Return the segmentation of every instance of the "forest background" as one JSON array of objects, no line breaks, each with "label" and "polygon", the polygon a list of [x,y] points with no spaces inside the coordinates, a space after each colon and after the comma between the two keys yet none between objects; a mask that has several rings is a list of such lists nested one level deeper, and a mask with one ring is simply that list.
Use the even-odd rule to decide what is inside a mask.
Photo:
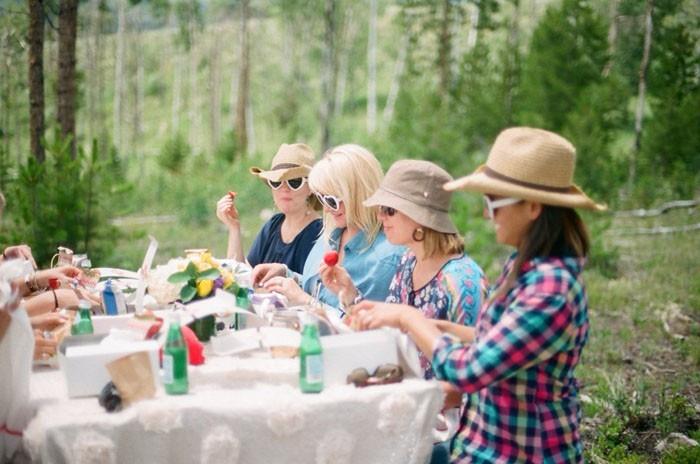
[{"label": "forest background", "polygon": [[[700,3],[694,0],[199,0],[0,0],[0,189],[8,199],[0,230],[0,243],[29,243],[40,263],[47,265],[59,244],[88,253],[94,265],[136,269],[152,234],[159,240],[158,263],[183,254],[185,248],[206,247],[223,257],[226,244],[225,230],[215,218],[215,201],[231,189],[237,192],[248,244],[274,207],[265,185],[247,173],[250,165],[267,166],[280,143],[306,141],[319,154],[334,144],[356,142],[371,148],[386,169],[398,158],[421,158],[439,163],[457,178],[482,163],[497,132],[511,125],[532,125],[562,133],[578,147],[576,181],[596,199],[610,205],[611,213],[584,216],[595,240],[588,273],[592,327],[590,344],[580,369],[587,459],[593,462],[698,462],[700,458],[700,293],[697,203],[700,175]],[[507,250],[495,245],[477,195],[456,194],[451,213],[466,240],[468,251],[494,279]],[[654,209],[673,201],[674,208]]]}]

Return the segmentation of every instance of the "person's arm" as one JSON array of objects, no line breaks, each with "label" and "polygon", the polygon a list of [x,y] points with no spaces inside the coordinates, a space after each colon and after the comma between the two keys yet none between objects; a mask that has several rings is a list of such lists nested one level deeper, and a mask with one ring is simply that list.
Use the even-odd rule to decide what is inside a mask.
[{"label": "person's arm", "polygon": [[49,289],[49,279],[57,279],[60,283],[68,285],[74,279],[78,279],[82,276],[82,272],[77,268],[73,266],[64,266],[56,268],[38,271],[29,275],[24,278],[16,279],[14,283],[18,289],[21,295],[25,296],[37,291]]},{"label": "person's arm", "polygon": [[218,219],[226,226],[228,231],[227,258],[236,260],[243,263],[245,259],[242,246],[242,238],[239,214],[234,203],[234,196],[227,194],[217,202],[216,214]]},{"label": "person's arm", "polygon": [[466,346],[447,337],[441,337],[433,345],[432,367],[438,379],[449,381],[468,393],[474,392],[502,380],[571,348],[574,337],[574,328],[571,308],[567,305],[565,293],[525,293],[510,305],[496,324],[474,344]]},{"label": "person's arm", "polygon": [[32,265],[34,269],[37,269],[37,266],[29,246],[25,244],[20,244],[6,247],[3,251],[0,260],[1,261],[13,259],[24,259],[29,261]]},{"label": "person's arm", "polygon": [[434,323],[440,332],[447,333],[455,336],[464,343],[472,343],[475,338],[475,331],[474,327],[464,325],[444,320],[434,320]]},{"label": "person's arm", "polygon": [[409,335],[422,353],[432,353],[434,344],[442,334],[437,328],[432,319],[428,319],[417,309],[409,305],[395,304],[364,300],[351,308],[353,318],[357,318],[357,326],[363,330],[379,328],[385,326],[398,328]]}]

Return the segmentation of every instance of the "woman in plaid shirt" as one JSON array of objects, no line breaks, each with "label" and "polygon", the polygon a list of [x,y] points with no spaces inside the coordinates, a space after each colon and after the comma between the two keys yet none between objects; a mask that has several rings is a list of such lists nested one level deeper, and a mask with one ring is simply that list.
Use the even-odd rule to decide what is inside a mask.
[{"label": "woman in plaid shirt", "polygon": [[603,209],[572,183],[575,161],[575,149],[568,141],[554,133],[532,128],[511,128],[502,132],[495,141],[486,163],[470,175],[444,185],[447,190],[469,190],[484,193],[484,213],[494,224],[497,242],[515,247],[496,283],[492,293],[480,311],[475,329],[462,342],[443,334],[417,311],[409,306],[362,302],[355,309],[363,327],[395,326],[409,333],[422,351],[433,353],[432,364],[437,378],[448,381],[465,393],[474,394],[462,418],[460,431],[452,443],[452,462],[494,463],[499,462],[583,462],[583,454],[579,430],[580,408],[574,371],[588,336],[587,300],[581,274],[590,244],[586,228],[574,208]]}]

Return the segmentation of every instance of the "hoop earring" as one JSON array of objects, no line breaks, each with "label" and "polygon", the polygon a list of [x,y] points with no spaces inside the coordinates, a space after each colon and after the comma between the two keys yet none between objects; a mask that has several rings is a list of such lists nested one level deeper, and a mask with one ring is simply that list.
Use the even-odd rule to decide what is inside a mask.
[{"label": "hoop earring", "polygon": [[425,237],[425,232],[420,226],[413,231],[412,235],[412,239],[417,242],[419,242],[423,241]]}]

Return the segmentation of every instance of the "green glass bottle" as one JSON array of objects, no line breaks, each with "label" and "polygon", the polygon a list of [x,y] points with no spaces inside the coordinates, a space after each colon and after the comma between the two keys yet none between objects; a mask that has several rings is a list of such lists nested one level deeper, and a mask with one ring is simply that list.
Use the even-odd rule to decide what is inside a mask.
[{"label": "green glass bottle", "polygon": [[322,348],[318,331],[317,321],[313,320],[308,320],[304,322],[299,351],[300,363],[300,388],[303,393],[317,393],[323,391],[323,365]]},{"label": "green glass bottle", "polygon": [[166,393],[171,395],[186,394],[189,388],[187,367],[188,369],[188,356],[187,347],[181,332],[179,317],[175,314],[171,320],[165,345],[163,352],[163,382]]},{"label": "green glass bottle", "polygon": [[94,330],[91,318],[91,303],[85,300],[79,300],[78,312],[74,321],[71,327],[71,335],[80,335],[93,334]]}]

